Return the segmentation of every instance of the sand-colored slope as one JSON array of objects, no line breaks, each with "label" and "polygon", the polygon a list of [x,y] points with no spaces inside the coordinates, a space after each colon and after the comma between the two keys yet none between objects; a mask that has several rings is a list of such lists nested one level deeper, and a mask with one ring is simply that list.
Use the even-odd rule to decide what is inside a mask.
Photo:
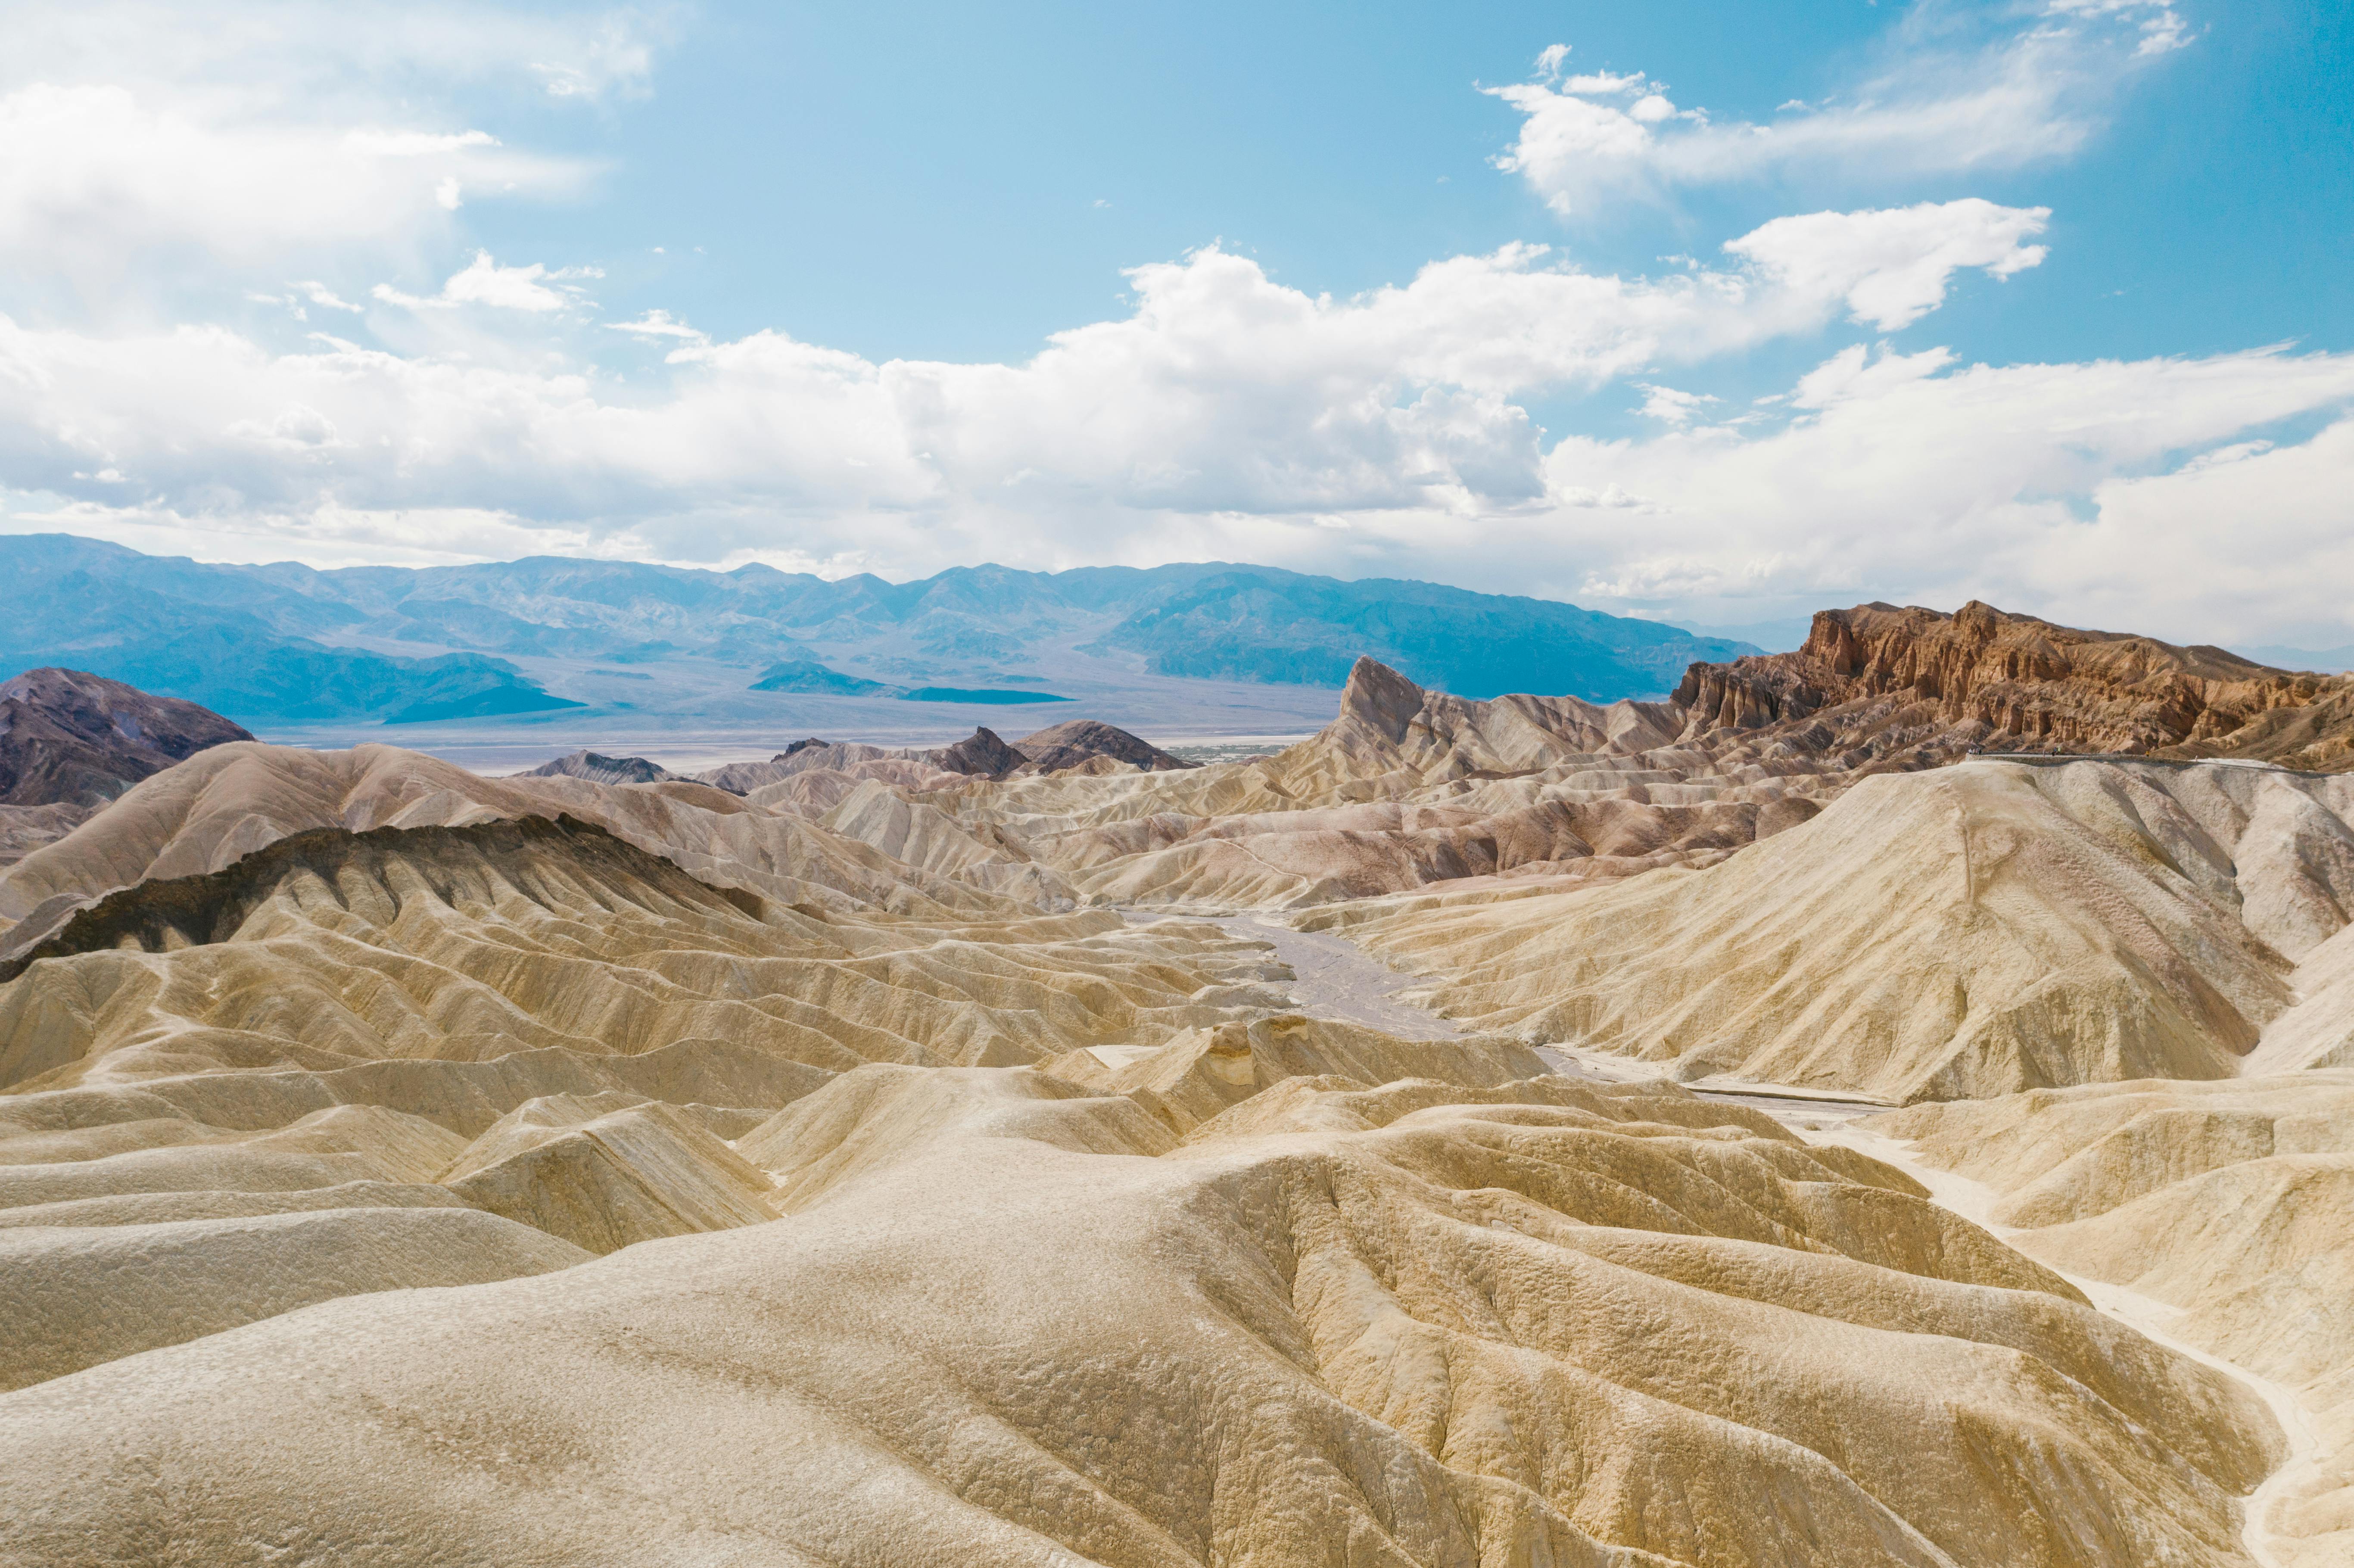
[{"label": "sand-colored slope", "polygon": [[2303,1405],[2311,1451],[2267,1496],[2261,1524],[2284,1568],[2320,1568],[2354,1562],[2354,1073],[2334,1070],[2202,1084],[2137,1083],[2036,1093],[1991,1102],[1914,1107],[1874,1123],[1892,1137],[1912,1140],[1920,1159],[1983,1182],[2000,1195],[1990,1217],[2011,1228],[2014,1244],[2073,1273],[2117,1285],[2180,1309],[2168,1330],[2283,1386]]},{"label": "sand-colored slope", "polygon": [[2354,907],[2354,781],[2233,767],[2095,763],[2034,766],[1991,762],[1867,779],[1811,821],[1702,872],[1669,871],[1587,891],[1518,897],[1391,900],[1311,916],[1306,924],[1344,930],[1401,966],[1439,977],[1431,995],[1444,1012],[1483,1026],[1638,1055],[1692,1079],[1719,1075],[1860,1092],[1893,1100],[1987,1097],[2041,1086],[2137,1077],[2226,1077],[2298,1001],[2291,959],[2317,950]]},{"label": "sand-colored slope", "polygon": [[752,889],[777,899],[841,908],[869,906],[908,913],[1004,915],[1015,906],[972,886],[911,869],[866,845],[832,835],[795,813],[764,810],[720,789],[688,782],[616,787],[567,777],[488,779],[421,754],[377,746],[320,753],[246,743],[214,747],[143,782],[63,838],[36,849],[0,876],[0,917],[25,922],[27,930],[0,937],[0,947],[20,946],[80,901],[142,881],[220,870],[246,853],[290,834],[322,828],[447,825],[567,813],[597,824],[711,881]]},{"label": "sand-colored slope", "polygon": [[440,1178],[460,1199],[481,1209],[517,1220],[593,1253],[608,1253],[640,1241],[760,1223],[769,1218],[770,1182],[706,1128],[675,1107],[656,1102],[616,1107],[610,1097],[549,1097],[526,1103],[484,1133]]},{"label": "sand-colored slope", "polygon": [[1135,1103],[1028,1069],[877,1069],[852,1073],[805,1102],[765,1162],[789,1183],[832,1165],[786,1220],[639,1245],[548,1278],[349,1298],[0,1397],[0,1558],[246,1560],[293,1544],[315,1556],[443,1563],[632,1563],[664,1557],[799,1563],[1401,1564],[2242,1563],[2233,1499],[2270,1467],[2279,1439],[2238,1385],[2102,1319],[2059,1282],[1869,1162],[1813,1152],[1756,1115],[1665,1089],[1598,1091],[1555,1079],[1487,1087],[1284,1079],[1287,1103],[1247,1128],[1205,1124],[1183,1145]]},{"label": "sand-colored slope", "polygon": [[28,1381],[355,1291],[508,1277],[662,1236],[757,1224],[770,1218],[771,1181],[723,1142],[861,1062],[1023,1061],[1097,1041],[1138,1050],[1266,1009],[1258,951],[1207,926],[1132,929],[1102,914],[967,925],[827,911],[706,885],[631,843],[574,818],[527,816],[455,828],[318,829],[275,839],[216,872],[143,883],[89,903],[0,973],[0,1213],[25,1310],[0,1316],[0,1357]]},{"label": "sand-colored slope", "polygon": [[724,1041],[827,1072],[871,1059],[946,1062],[1027,1060],[1087,1041],[1125,1040],[1221,1019],[1215,974],[1184,961],[1239,946],[1201,927],[1129,931],[1104,915],[1043,917],[974,927],[832,916],[705,885],[666,863],[589,825],[528,818],[465,827],[301,834],[207,877],[147,885],[87,910],[57,940],[94,949],[38,959],[0,991],[0,1082],[56,1089],[225,1068],[327,1071],[384,1061],[481,1063],[528,1051],[626,1056],[694,1040]]},{"label": "sand-colored slope", "polygon": [[388,1289],[473,1284],[567,1268],[589,1255],[543,1231],[471,1208],[394,1206],[96,1227],[16,1226],[0,1229],[0,1387],[22,1387],[159,1346],[177,1344],[334,1298]]}]

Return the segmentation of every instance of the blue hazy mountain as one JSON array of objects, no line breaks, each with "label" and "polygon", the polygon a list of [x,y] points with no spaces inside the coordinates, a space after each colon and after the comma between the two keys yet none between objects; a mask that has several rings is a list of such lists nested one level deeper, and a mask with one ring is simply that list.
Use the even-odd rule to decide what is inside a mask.
[{"label": "blue hazy mountain", "polygon": [[16,609],[0,628],[0,673],[43,664],[81,669],[203,705],[249,723],[405,722],[527,715],[580,706],[542,684],[568,665],[741,667],[737,691],[1049,688],[1074,660],[1161,676],[1340,687],[1357,655],[1370,654],[1424,684],[1475,697],[1522,690],[1606,700],[1670,691],[1687,663],[1756,651],[1746,643],[1551,602],[1386,578],[1349,581],[1223,563],[1038,573],[982,565],[898,585],[867,574],[832,580],[752,565],[724,572],[557,557],[433,568],[217,566],[154,556],[72,535],[0,536],[0,557]]}]

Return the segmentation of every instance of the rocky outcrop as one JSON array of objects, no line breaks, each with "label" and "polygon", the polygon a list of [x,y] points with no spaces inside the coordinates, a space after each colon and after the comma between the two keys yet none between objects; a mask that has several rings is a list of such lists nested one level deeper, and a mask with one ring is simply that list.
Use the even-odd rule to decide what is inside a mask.
[{"label": "rocky outcrop", "polygon": [[2354,768],[2354,677],[2273,670],[2212,646],[2179,647],[2148,638],[2067,628],[1972,601],[1952,614],[1879,603],[1817,613],[1808,641],[1797,652],[1690,667],[1672,701],[1685,712],[1687,739],[1726,729],[1776,730],[1808,751],[1855,751],[1926,767],[1977,750],[2261,759],[2313,771]]},{"label": "rocky outcrop", "polygon": [[132,785],[209,747],[255,738],[242,727],[192,702],[155,696],[122,683],[72,670],[44,667],[0,683],[0,805],[99,804],[120,795]]},{"label": "rocky outcrop", "polygon": [[930,759],[938,767],[949,772],[993,779],[1006,777],[1030,759],[987,727],[977,727],[972,736],[933,754]]}]

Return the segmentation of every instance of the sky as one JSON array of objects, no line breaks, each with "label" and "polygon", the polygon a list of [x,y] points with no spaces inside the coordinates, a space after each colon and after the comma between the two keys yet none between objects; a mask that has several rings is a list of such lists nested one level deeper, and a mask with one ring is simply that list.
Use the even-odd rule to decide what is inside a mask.
[{"label": "sky", "polygon": [[0,531],[67,531],[206,560],[424,564],[556,554],[909,577],[984,560],[1033,568],[1226,558],[1343,576],[1418,577],[1716,628],[1769,623],[1863,599],[2001,608],[2184,641],[2336,647],[2354,630],[2354,26],[2346,5],[2252,0],[1586,5],[641,6],[126,5],[8,5],[0,69]]}]

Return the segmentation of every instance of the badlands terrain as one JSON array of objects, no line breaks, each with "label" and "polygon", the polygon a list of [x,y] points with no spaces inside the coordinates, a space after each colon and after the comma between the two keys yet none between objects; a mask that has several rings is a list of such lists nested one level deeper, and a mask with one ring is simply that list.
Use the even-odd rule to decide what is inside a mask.
[{"label": "badlands terrain", "polygon": [[1362,660],[1323,732],[1273,757],[1201,768],[1087,719],[923,749],[817,738],[694,777],[603,749],[497,779],[391,746],[298,751],[96,678],[41,671],[10,684],[0,833],[0,1562],[12,1563],[1559,1564],[2349,1564],[2354,1539],[2354,682],[1969,607],[1827,611],[1799,652],[1693,666],[1662,702],[1448,696]]}]

